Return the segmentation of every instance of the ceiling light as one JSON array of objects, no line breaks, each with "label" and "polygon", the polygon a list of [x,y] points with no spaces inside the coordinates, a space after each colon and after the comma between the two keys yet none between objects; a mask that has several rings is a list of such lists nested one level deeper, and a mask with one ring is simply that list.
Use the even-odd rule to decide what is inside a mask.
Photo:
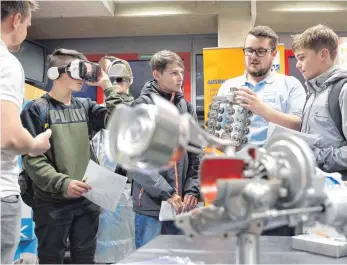
[{"label": "ceiling light", "polygon": [[346,8],[344,7],[329,7],[325,6],[325,7],[318,6],[316,7],[302,7],[284,8],[275,8],[271,9],[271,11],[276,12],[338,12],[346,10]]},{"label": "ceiling light", "polygon": [[151,11],[147,10],[149,11],[132,11],[134,12],[128,11],[126,12],[116,13],[116,16],[123,17],[144,17],[157,16],[161,16],[180,15],[189,14],[189,12],[180,10],[164,10],[158,11],[160,10],[155,11]]}]

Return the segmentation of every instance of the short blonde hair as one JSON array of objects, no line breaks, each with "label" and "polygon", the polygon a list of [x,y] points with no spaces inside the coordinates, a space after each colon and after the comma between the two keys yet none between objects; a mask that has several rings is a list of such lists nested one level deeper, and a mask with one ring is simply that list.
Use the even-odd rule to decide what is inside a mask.
[{"label": "short blonde hair", "polygon": [[338,37],[336,33],[330,28],[324,25],[316,25],[306,30],[302,33],[294,36],[293,39],[292,49],[294,53],[295,53],[302,49],[310,49],[316,52],[323,49],[328,49],[330,54],[330,59],[335,60],[337,56],[338,44]]}]

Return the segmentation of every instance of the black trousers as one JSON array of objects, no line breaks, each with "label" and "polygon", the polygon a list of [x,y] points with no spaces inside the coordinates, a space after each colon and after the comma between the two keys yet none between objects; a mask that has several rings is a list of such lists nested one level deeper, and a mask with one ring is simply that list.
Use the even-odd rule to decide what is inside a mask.
[{"label": "black trousers", "polygon": [[34,199],[33,212],[33,219],[35,223],[35,233],[38,239],[38,256],[40,264],[62,264],[64,259],[65,252],[67,248],[67,239],[69,238],[71,258],[72,264],[91,264],[95,263],[94,258],[96,248],[97,234],[99,222],[100,207],[84,198],[79,199],[63,202],[49,202],[38,199]]}]

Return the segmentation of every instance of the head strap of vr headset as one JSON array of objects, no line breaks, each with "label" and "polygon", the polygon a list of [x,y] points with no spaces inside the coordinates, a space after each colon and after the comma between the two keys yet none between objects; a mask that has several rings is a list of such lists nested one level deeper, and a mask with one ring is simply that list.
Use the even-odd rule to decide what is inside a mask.
[{"label": "head strap of vr headset", "polygon": [[[86,61],[88,61],[86,57],[81,53],[76,51],[77,50],[69,50],[60,48],[55,50],[50,57],[59,56],[69,56],[75,59]],[[62,73],[66,73],[67,71],[67,66],[69,65],[65,65],[63,66],[51,66],[48,70],[48,77],[53,80],[56,80]]]}]

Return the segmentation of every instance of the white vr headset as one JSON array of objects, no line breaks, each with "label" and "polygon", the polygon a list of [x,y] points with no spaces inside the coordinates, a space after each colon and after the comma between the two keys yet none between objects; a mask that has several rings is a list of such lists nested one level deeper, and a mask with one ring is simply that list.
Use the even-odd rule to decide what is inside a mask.
[{"label": "white vr headset", "polygon": [[98,64],[78,59],[71,61],[67,66],[55,67],[50,67],[47,72],[47,75],[49,79],[54,80],[58,79],[62,73],[66,73],[73,79],[77,80],[81,80],[91,82],[97,82],[99,76],[100,76],[101,72],[101,68]]}]

